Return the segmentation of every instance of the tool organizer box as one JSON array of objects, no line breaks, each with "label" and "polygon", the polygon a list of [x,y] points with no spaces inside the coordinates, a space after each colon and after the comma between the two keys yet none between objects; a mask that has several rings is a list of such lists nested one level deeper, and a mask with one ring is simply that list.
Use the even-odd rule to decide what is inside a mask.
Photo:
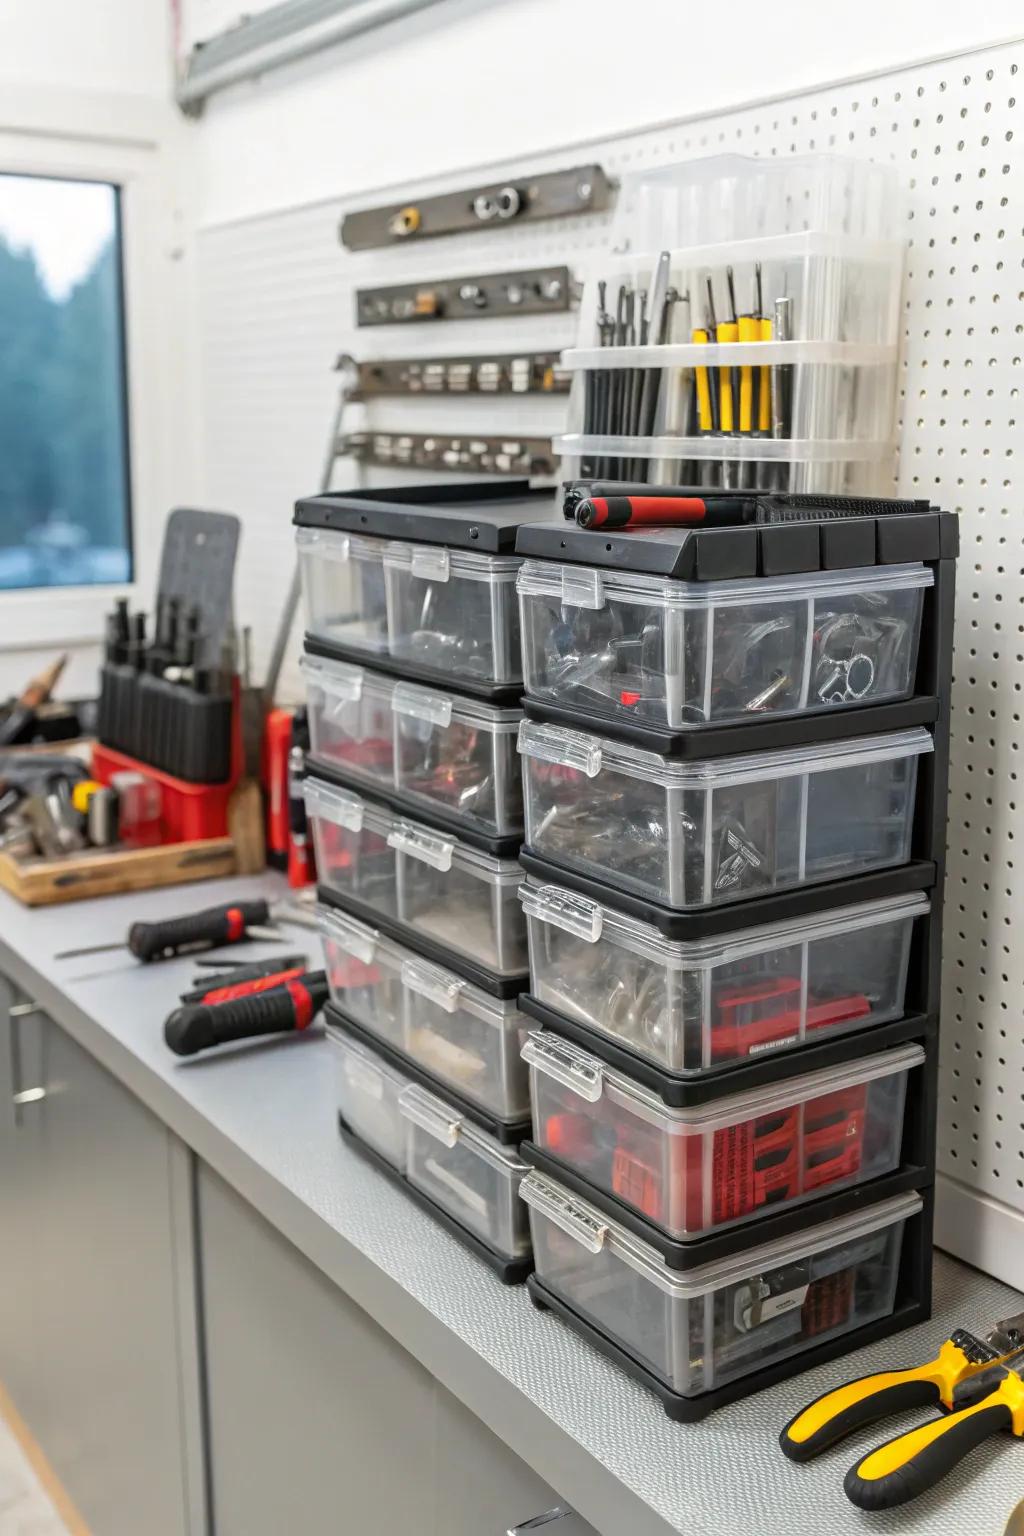
[{"label": "tool organizer box", "polygon": [[821,519],[741,527],[587,531],[566,520],[530,524],[517,540],[526,697],[519,741],[524,773],[526,882],[518,892],[529,924],[530,991],[519,1007],[538,1026],[523,1045],[531,1070],[533,1140],[524,1150],[536,1265],[530,1293],[659,1394],[671,1416],[686,1419],[928,1315],[951,661],[957,518],[921,503],[909,510],[867,503],[843,518],[826,497]]},{"label": "tool organizer box", "polygon": [[522,1280],[532,1268],[528,1215],[517,1188],[528,1170],[515,1149],[530,1133],[529,1070],[520,1053],[532,1024],[516,1002],[527,984],[526,921],[519,899],[523,812],[517,735],[523,716],[515,540],[520,527],[552,516],[551,494],[532,492],[527,482],[505,481],[318,496],[297,503],[295,520],[307,624],[303,669],[307,682],[312,749],[307,760],[305,793],[319,873],[319,919],[331,999],[327,1012],[337,1065],[340,1134],[507,1281]]}]

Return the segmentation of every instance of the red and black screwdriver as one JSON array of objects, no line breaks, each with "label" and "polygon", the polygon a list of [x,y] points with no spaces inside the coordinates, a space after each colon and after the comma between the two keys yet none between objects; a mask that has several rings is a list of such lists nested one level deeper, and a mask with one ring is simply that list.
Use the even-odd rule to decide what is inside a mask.
[{"label": "red and black screwdriver", "polygon": [[258,1037],[307,1029],[327,1001],[329,990],[326,972],[304,972],[267,990],[217,1003],[204,1002],[177,1008],[166,1020],[164,1030],[165,1043],[178,1056],[189,1056],[217,1046]]},{"label": "red and black screwdriver", "polygon": [[625,529],[646,526],[739,526],[756,521],[758,512],[757,498],[748,496],[719,496],[715,497],[660,495],[655,494],[631,495],[587,496],[576,503],[574,513],[576,524],[585,529]]},{"label": "red and black screwdriver", "polygon": [[72,959],[127,948],[139,961],[148,962],[254,939],[278,941],[285,937],[278,930],[266,927],[271,918],[271,906],[264,900],[242,900],[157,922],[137,922],[132,924],[124,941],[64,951],[55,955],[54,960]]},{"label": "red and black screwdriver", "polygon": [[250,990],[258,991],[303,974],[309,969],[306,955],[295,953],[249,963],[242,962],[231,964],[230,969],[222,969],[229,962],[221,961],[216,963],[222,968],[206,976],[197,976],[189,989],[180,995],[180,1003],[220,1002],[244,995]]}]

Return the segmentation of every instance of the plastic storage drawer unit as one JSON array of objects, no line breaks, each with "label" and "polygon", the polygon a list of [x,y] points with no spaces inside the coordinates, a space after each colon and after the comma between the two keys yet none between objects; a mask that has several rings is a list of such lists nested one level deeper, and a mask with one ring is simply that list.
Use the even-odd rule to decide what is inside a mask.
[{"label": "plastic storage drawer unit", "polygon": [[354,899],[370,912],[394,918],[448,952],[460,955],[498,976],[521,975],[527,968],[525,920],[517,895],[524,874],[515,861],[503,860],[401,818],[388,809],[315,779],[306,779],[304,794],[313,832],[320,883],[343,901]]},{"label": "plastic storage drawer unit", "polygon": [[522,829],[521,775],[516,754],[516,734],[523,712],[448,692],[425,689],[365,668],[309,654],[300,662],[306,678],[312,751],[320,762],[381,792],[396,794],[458,824],[494,837],[514,835]]},{"label": "plastic storage drawer unit", "polygon": [[522,676],[515,583],[519,559],[425,545],[389,542],[384,553],[390,655],[394,658],[457,677],[462,675],[478,683],[498,685],[517,683]]},{"label": "plastic storage drawer unit", "polygon": [[496,1252],[509,1259],[521,1258],[530,1252],[529,1220],[518,1197],[521,1181],[529,1170],[512,1149],[504,1146],[417,1084],[410,1084],[401,1093],[398,1107],[407,1127],[407,1176],[410,1184],[423,1193]]},{"label": "plastic storage drawer unit", "polygon": [[524,773],[526,843],[532,853],[677,911],[759,896],[776,890],[852,876],[908,862],[919,754],[933,750],[932,736],[922,729],[825,744],[685,763],[607,739],[524,720],[518,738]]},{"label": "plastic storage drawer unit", "polygon": [[323,528],[301,527],[295,531],[308,632],[321,639],[372,654],[386,652],[388,643],[383,541]]},{"label": "plastic storage drawer unit", "polygon": [[921,1197],[908,1193],[683,1273],[669,1267],[662,1253],[544,1174],[532,1171],[520,1189],[529,1208],[537,1277],[543,1285],[620,1347],[672,1395],[693,1398],[885,1317],[894,1312],[904,1225],[922,1209]]},{"label": "plastic storage drawer unit", "polygon": [[500,837],[521,832],[523,820],[521,775],[516,753],[516,736],[522,712],[445,692],[431,691],[403,682],[396,683],[391,701],[395,725],[395,785],[400,794],[432,810]]},{"label": "plastic storage drawer unit", "polygon": [[526,692],[537,699],[642,725],[673,729],[906,699],[914,687],[924,590],[934,582],[932,572],[922,564],[743,581],[691,582],[542,561],[528,561],[518,575]]},{"label": "plastic storage drawer unit", "polygon": [[897,1019],[903,1012],[912,930],[915,919],[930,911],[926,895],[914,894],[847,907],[823,915],[765,925],[701,942],[666,940],[654,927],[558,886],[541,886],[528,880],[519,892],[527,917],[532,995],[543,1004],[593,1029],[670,1072],[687,1076],[780,1049]]},{"label": "plastic storage drawer unit", "polygon": [[335,1055],[335,1088],[339,1115],[347,1128],[403,1176],[406,1169],[406,1124],[399,1110],[399,1097],[409,1081],[386,1061],[349,1036],[328,1027],[327,1036]]},{"label": "plastic storage drawer unit", "polygon": [[529,1035],[522,1053],[531,1066],[531,1095],[535,1143],[598,1188],[612,1194],[674,1238],[692,1238],[742,1220],[890,1173],[900,1164],[907,1073],[926,1059],[921,1046],[907,1045],[685,1109],[670,1108],[657,1093],[548,1030]]},{"label": "plastic storage drawer unit", "polygon": [[477,1103],[499,1120],[515,1120],[529,1114],[528,1071],[520,1053],[531,1024],[513,1001],[493,998],[453,972],[429,962],[369,926],[337,910],[320,906],[317,911],[332,999],[349,1018],[401,1051],[456,1092]]},{"label": "plastic storage drawer unit", "polygon": [[385,789],[392,789],[396,783],[393,703],[394,679],[359,667],[307,654],[299,662],[305,676],[311,749],[314,754],[348,774]]}]

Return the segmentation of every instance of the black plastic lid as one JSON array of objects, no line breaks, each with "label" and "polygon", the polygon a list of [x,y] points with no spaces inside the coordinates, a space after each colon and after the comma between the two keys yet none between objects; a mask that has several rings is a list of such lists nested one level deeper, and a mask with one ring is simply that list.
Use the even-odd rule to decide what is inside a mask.
[{"label": "black plastic lid", "polygon": [[502,859],[516,860],[522,845],[522,835],[518,833],[494,836],[468,824],[455,813],[403,796],[400,792],[388,790],[375,784],[369,785],[359,776],[348,774],[336,764],[311,753],[306,756],[306,774],[358,794],[362,798],[380,805],[438,832],[449,834],[464,844]]},{"label": "black plastic lid", "polygon": [[491,1248],[486,1242],[433,1200],[426,1192],[413,1185],[379,1153],[355,1134],[339,1113],[338,1120],[339,1132],[345,1144],[352,1147],[434,1219],[486,1263],[504,1284],[520,1284],[532,1273],[534,1266],[532,1254],[516,1259],[511,1259]]},{"label": "black plastic lid", "polygon": [[932,860],[916,860],[902,866],[817,884],[808,884],[743,901],[725,903],[677,911],[584,875],[558,861],[536,855],[527,845],[523,847],[518,860],[527,873],[544,883],[562,885],[621,912],[652,924],[666,939],[684,941],[705,939],[755,926],[830,911],[849,904],[878,900],[934,887],[937,865]]},{"label": "black plastic lid", "polygon": [[523,699],[523,709],[530,719],[603,735],[679,761],[699,760],[849,739],[853,737],[935,724],[940,712],[937,698],[921,695],[902,701],[724,723],[707,723],[676,731],[633,722],[616,713],[603,714],[564,706],[528,696]]},{"label": "black plastic lid", "polygon": [[765,1206],[764,1213],[689,1241],[674,1240],[632,1208],[623,1204],[617,1197],[596,1188],[558,1158],[526,1140],[519,1149],[522,1160],[558,1182],[648,1244],[663,1257],[669,1270],[686,1272],[803,1231],[834,1219],[844,1217],[897,1195],[926,1188],[934,1181],[934,1172],[923,1166],[906,1163],[889,1175],[824,1196],[816,1196],[779,1212]]},{"label": "black plastic lid", "polygon": [[558,507],[553,491],[532,489],[527,479],[405,486],[345,493],[335,492],[300,499],[295,506],[294,523],[298,526],[322,528],[471,550],[487,554],[514,554],[517,531],[524,525],[549,521]]},{"label": "black plastic lid", "polygon": [[529,985],[529,974],[502,976],[436,942],[398,919],[380,913],[370,905],[350,896],[344,896],[320,883],[317,888],[318,900],[327,907],[340,911],[373,928],[427,960],[452,971],[487,994],[503,1001],[518,998]]},{"label": "black plastic lid", "polygon": [[453,1107],[503,1145],[516,1147],[531,1134],[532,1123],[529,1115],[510,1121],[500,1119],[457,1091],[406,1054],[352,1019],[331,1000],[324,1006],[324,1016],[327,1023],[361,1042],[412,1080]]},{"label": "black plastic lid", "polygon": [[521,527],[515,544],[518,555],[698,582],[788,575],[955,558],[958,550],[958,519],[954,513],[930,511],[889,517],[868,517],[732,528],[644,528],[633,530],[587,530],[563,519],[532,522]]},{"label": "black plastic lid", "polygon": [[926,1016],[917,1014],[859,1031],[844,1032],[836,1037],[743,1060],[689,1078],[672,1073],[609,1037],[554,1010],[527,993],[518,999],[521,1012],[575,1043],[603,1062],[658,1094],[668,1108],[687,1109],[714,1102],[730,1095],[789,1080],[817,1070],[835,1066],[911,1041],[930,1039],[937,1025]]},{"label": "black plastic lid", "polygon": [[523,688],[522,682],[496,684],[475,681],[461,674],[454,678],[451,670],[430,667],[414,662],[326,640],[307,632],[304,638],[304,649],[307,654],[373,669],[389,676],[408,681],[439,685],[446,689],[499,706],[514,706],[520,704]]}]

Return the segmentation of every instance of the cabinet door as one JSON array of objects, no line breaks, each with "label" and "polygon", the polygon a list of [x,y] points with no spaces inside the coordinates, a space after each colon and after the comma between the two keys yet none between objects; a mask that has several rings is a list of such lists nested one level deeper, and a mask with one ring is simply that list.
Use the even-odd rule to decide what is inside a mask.
[{"label": "cabinet door", "polygon": [[181,1363],[178,1328],[172,1159],[188,1155],[158,1120],[51,1020],[42,1029],[44,1097],[37,1106],[38,1209],[37,1352],[47,1398],[42,1444],[56,1472],[95,1536],[197,1536],[189,1523]]},{"label": "cabinet door", "polygon": [[216,1530],[226,1536],[280,1536],[291,1529],[310,1536],[497,1536],[525,1516],[558,1503],[555,1493],[459,1403],[401,1346],[212,1172],[199,1164],[199,1202],[213,1511]]},{"label": "cabinet door", "polygon": [[39,1102],[18,1103],[27,1087],[36,1086],[35,1075],[40,1069],[39,1035],[45,1018],[6,976],[0,975],[0,1254],[0,1381],[36,1437],[42,1440],[46,1430],[43,1379],[38,1358],[38,1330],[35,1319],[40,1261],[38,1236],[40,1192],[38,1153]]}]

